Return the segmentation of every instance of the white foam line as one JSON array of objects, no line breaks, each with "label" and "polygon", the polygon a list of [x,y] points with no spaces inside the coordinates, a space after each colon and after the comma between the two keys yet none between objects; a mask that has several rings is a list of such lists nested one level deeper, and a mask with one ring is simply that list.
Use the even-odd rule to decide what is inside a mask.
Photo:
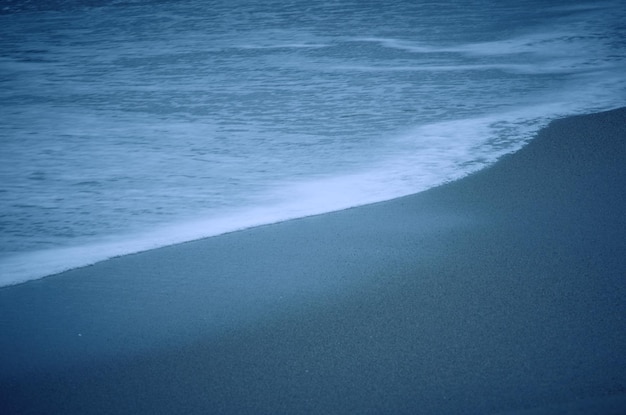
[{"label": "white foam line", "polygon": [[[81,246],[52,249],[15,255],[1,260],[0,265],[2,272],[0,276],[0,286],[13,285],[57,274],[69,270],[88,266],[115,257],[133,254],[167,246],[183,243],[268,224],[276,223],[298,218],[345,209],[356,205],[379,201],[375,198],[357,201],[346,196],[341,199],[307,206],[299,202],[285,203],[269,206],[247,209],[210,219],[165,226],[156,231],[126,238],[122,236],[115,239]],[[346,184],[343,195],[347,195],[349,189]],[[327,188],[322,184],[319,189]]]},{"label": "white foam line", "polygon": [[[284,183],[273,193],[264,197],[275,202],[252,208],[223,212],[211,218],[164,226],[158,230],[138,235],[123,235],[87,245],[20,254],[0,260],[0,286],[13,285],[93,264],[108,259],[263,225],[330,212],[387,200],[419,192],[448,181],[455,180],[496,161],[503,154],[517,150],[541,128],[551,120],[559,117],[614,108],[624,104],[614,102],[611,108],[604,105],[591,109],[589,105],[578,104],[573,97],[563,96],[561,102],[536,105],[501,114],[494,114],[489,116],[423,125],[396,137],[390,145],[396,152],[364,172],[303,182]],[[511,142],[499,149],[499,141],[504,135]],[[596,98],[606,104],[606,97],[602,94]]]}]

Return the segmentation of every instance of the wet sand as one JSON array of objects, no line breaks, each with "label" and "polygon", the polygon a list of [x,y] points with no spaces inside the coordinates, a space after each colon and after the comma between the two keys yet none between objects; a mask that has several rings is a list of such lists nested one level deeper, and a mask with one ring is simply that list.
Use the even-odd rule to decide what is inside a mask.
[{"label": "wet sand", "polygon": [[522,150],[469,177],[422,193],[382,203],[252,229],[119,258],[36,281],[0,289],[0,404],[5,413],[28,414],[153,414],[446,413],[625,413],[626,405],[626,109],[555,121]]}]

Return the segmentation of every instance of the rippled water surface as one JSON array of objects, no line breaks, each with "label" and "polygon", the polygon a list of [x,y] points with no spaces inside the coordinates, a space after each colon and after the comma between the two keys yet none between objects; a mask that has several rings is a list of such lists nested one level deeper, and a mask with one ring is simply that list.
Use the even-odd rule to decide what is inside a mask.
[{"label": "rippled water surface", "polygon": [[413,193],[462,176],[522,146],[537,129],[556,117],[624,106],[625,97],[625,12],[621,2],[472,1],[461,4],[453,1],[199,1],[17,1],[3,1],[0,16],[0,265],[0,284],[22,281],[117,255],[261,224],[339,209]]}]

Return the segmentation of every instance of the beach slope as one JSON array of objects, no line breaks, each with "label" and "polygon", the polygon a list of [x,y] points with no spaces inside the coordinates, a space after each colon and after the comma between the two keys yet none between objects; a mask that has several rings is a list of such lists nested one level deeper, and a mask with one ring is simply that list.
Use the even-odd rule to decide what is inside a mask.
[{"label": "beach slope", "polygon": [[466,178],[412,196],[348,210],[271,225],[115,259],[29,283],[0,289],[0,404],[4,413],[35,414],[187,414],[504,413],[626,413],[626,109],[554,121],[523,149]]}]

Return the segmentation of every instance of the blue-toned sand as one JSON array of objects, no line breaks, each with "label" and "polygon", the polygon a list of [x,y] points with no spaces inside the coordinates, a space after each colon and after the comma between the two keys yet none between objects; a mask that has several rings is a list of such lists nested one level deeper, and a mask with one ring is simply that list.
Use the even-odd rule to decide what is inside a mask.
[{"label": "blue-toned sand", "polygon": [[124,257],[25,284],[0,289],[0,406],[6,414],[326,414],[367,413],[416,414],[518,413],[527,414],[582,413],[625,414],[626,410],[626,109],[555,121],[522,150],[467,178],[422,193],[392,201],[248,230]]}]

